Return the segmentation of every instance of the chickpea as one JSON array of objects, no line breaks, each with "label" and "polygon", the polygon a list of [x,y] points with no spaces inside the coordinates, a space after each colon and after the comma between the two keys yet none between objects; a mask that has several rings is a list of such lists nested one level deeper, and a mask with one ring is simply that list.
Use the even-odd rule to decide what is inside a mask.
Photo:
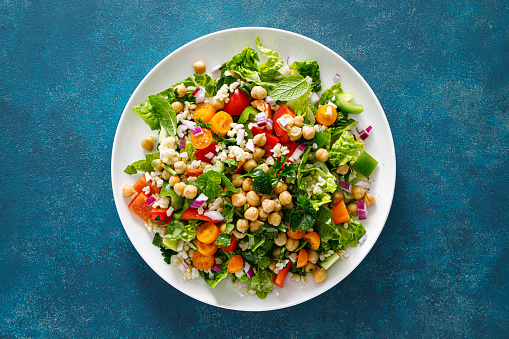
[{"label": "chickpea", "polygon": [[249,191],[253,191],[254,187],[252,178],[246,178],[243,183],[242,185],[242,189],[247,192]]},{"label": "chickpea", "polygon": [[259,86],[254,86],[251,91],[251,95],[254,99],[258,99],[263,100],[267,96],[267,92],[263,87]]},{"label": "chickpea", "polygon": [[317,264],[316,263],[318,260],[319,256],[317,251],[315,250],[308,250],[308,261],[313,264]]},{"label": "chickpea", "polygon": [[287,204],[283,206],[287,209],[293,209],[294,207],[293,201],[288,204]]},{"label": "chickpea", "polygon": [[287,124],[284,128],[285,130],[289,132],[293,126],[294,124],[294,119],[291,115],[287,114],[283,115],[287,122]]},{"label": "chickpea", "polygon": [[169,179],[169,183],[172,188],[175,184],[180,182],[181,180],[179,176],[171,176]]},{"label": "chickpea", "polygon": [[280,258],[281,251],[281,247],[276,247],[272,252],[273,257],[278,258]]},{"label": "chickpea", "polygon": [[274,211],[278,212],[282,210],[282,206],[279,200],[280,199],[275,199],[274,201],[275,203],[275,207]]},{"label": "chickpea", "polygon": [[281,181],[279,181],[274,188],[274,190],[276,194],[280,194],[287,190],[288,189],[288,185],[285,183]]},{"label": "chickpea", "polygon": [[179,84],[177,87],[177,91],[178,97],[182,97],[186,95],[187,91],[187,87],[183,84]]},{"label": "chickpea", "polygon": [[191,248],[190,250],[189,248],[188,255],[191,259],[193,255],[194,255],[195,251],[195,250]]},{"label": "chickpea", "polygon": [[268,219],[269,224],[273,225],[274,226],[279,226],[281,222],[281,216],[276,212],[274,213],[269,214]]},{"label": "chickpea", "polygon": [[141,146],[147,151],[152,151],[154,147],[154,143],[151,140],[147,139],[142,139],[141,142]]},{"label": "chickpea", "polygon": [[161,173],[161,177],[164,179],[162,180],[169,180],[171,176],[170,172],[166,171],[168,170],[163,170],[162,175]]},{"label": "chickpea", "polygon": [[304,122],[304,117],[300,116],[298,116],[294,118],[294,125],[298,127],[302,127]]},{"label": "chickpea", "polygon": [[261,205],[259,208],[259,219],[263,221],[267,220],[269,215],[269,213],[265,212],[262,207]]},{"label": "chickpea", "polygon": [[173,188],[176,194],[180,196],[183,196],[184,191],[187,185],[184,183],[180,182],[176,184],[175,184]]},{"label": "chickpea", "polygon": [[267,172],[269,169],[268,165],[265,163],[261,165],[261,167],[262,171]]},{"label": "chickpea", "polygon": [[320,283],[324,281],[326,279],[327,275],[325,269],[321,268],[317,268],[313,273],[313,277],[316,283]]},{"label": "chickpea", "polygon": [[187,167],[184,161],[178,161],[174,163],[174,168],[176,173],[178,174],[182,174],[186,172]]},{"label": "chickpea", "polygon": [[297,253],[294,252],[289,255],[289,259],[293,262],[296,262],[298,258],[298,257]]},{"label": "chickpea", "polygon": [[197,193],[197,187],[193,185],[186,185],[186,187],[183,192],[184,197],[188,199],[192,199],[196,197]]},{"label": "chickpea", "polygon": [[265,200],[269,200],[271,199],[270,195],[267,195],[265,194],[261,196],[260,198],[260,202],[262,205]]},{"label": "chickpea", "polygon": [[171,106],[174,110],[176,114],[180,113],[183,109],[184,108],[182,103],[177,101],[176,101],[172,103]]},{"label": "chickpea", "polygon": [[277,261],[273,260],[271,260],[269,266],[268,266],[271,271],[274,271],[276,268]]},{"label": "chickpea", "polygon": [[291,252],[297,249],[299,245],[299,240],[288,238],[286,243],[285,246],[287,250]]},{"label": "chickpea", "polygon": [[338,204],[343,200],[343,196],[341,192],[339,191],[335,191],[334,196],[333,205],[337,205]]},{"label": "chickpea", "polygon": [[206,66],[204,61],[201,60],[197,60],[193,65],[193,67],[196,73],[202,74],[206,72]]},{"label": "chickpea", "polygon": [[302,128],[295,126],[293,126],[288,133],[288,135],[290,139],[290,141],[295,141],[301,138],[302,136]]},{"label": "chickpea", "polygon": [[307,140],[310,140],[314,138],[316,132],[313,126],[303,126],[302,129],[303,138]]},{"label": "chickpea", "polygon": [[329,153],[326,149],[322,148],[319,148],[315,153],[315,155],[316,159],[322,162],[326,162],[329,158]]},{"label": "chickpea", "polygon": [[253,221],[252,220],[249,224],[249,229],[251,233],[256,233],[259,229],[260,227],[263,223],[261,221],[257,220]]},{"label": "chickpea", "polygon": [[357,203],[355,202],[350,204],[347,207],[348,213],[355,216],[358,215],[358,210]]},{"label": "chickpea", "polygon": [[259,206],[260,204],[260,199],[259,195],[255,192],[253,191],[249,191],[247,194],[247,203],[251,206]]},{"label": "chickpea", "polygon": [[266,143],[267,139],[265,134],[263,133],[261,133],[254,136],[253,141],[253,143],[257,146],[263,147]]},{"label": "chickpea", "polygon": [[219,110],[223,109],[225,105],[225,103],[223,101],[219,100],[216,98],[215,97],[212,101],[212,105],[214,109]]},{"label": "chickpea", "polygon": [[311,275],[316,269],[316,265],[314,263],[308,262],[305,266],[304,268],[307,275]]},{"label": "chickpea", "polygon": [[263,210],[268,213],[270,213],[274,211],[276,203],[272,200],[268,199],[266,200],[264,200],[262,204]]},{"label": "chickpea", "polygon": [[364,200],[367,206],[368,207],[375,203],[376,200],[373,194],[369,193],[366,193],[364,196],[363,200]]},{"label": "chickpea", "polygon": [[249,227],[249,221],[246,219],[239,219],[236,224],[236,228],[239,232],[244,233]]},{"label": "chickpea", "polygon": [[246,198],[243,194],[237,193],[232,196],[232,203],[234,207],[240,207],[246,204]]},{"label": "chickpea", "polygon": [[226,224],[224,221],[219,227],[221,233],[226,233]]},{"label": "chickpea", "polygon": [[364,196],[366,191],[364,188],[358,187],[354,187],[356,188],[353,188],[352,192],[354,199],[359,200],[363,199]]},{"label": "chickpea", "polygon": [[245,233],[241,233],[235,230],[232,231],[232,232],[235,236],[237,239],[241,239],[245,237],[246,235]]},{"label": "chickpea", "polygon": [[252,221],[258,220],[259,212],[258,208],[254,207],[249,207],[244,214],[244,217],[249,220]]},{"label": "chickpea", "polygon": [[279,232],[277,237],[274,240],[274,241],[276,245],[281,247],[285,245],[287,241],[287,234],[284,232]]},{"label": "chickpea", "polygon": [[282,205],[287,205],[291,203],[292,203],[292,198],[291,194],[287,191],[285,190],[279,195],[279,199]]},{"label": "chickpea", "polygon": [[258,160],[262,158],[265,154],[266,151],[264,149],[257,147],[256,146],[255,151],[253,154],[253,158],[254,160]]},{"label": "chickpea", "polygon": [[137,192],[133,189],[135,188],[131,185],[124,185],[122,188],[122,195],[125,197],[129,197],[135,194]]},{"label": "chickpea", "polygon": [[232,183],[234,186],[235,187],[241,187],[243,185],[244,179],[240,174],[234,174],[232,177]]},{"label": "chickpea", "polygon": [[335,171],[341,175],[345,175],[347,174],[349,170],[349,166],[346,164],[344,165],[339,166],[337,170]]},{"label": "chickpea", "polygon": [[247,172],[248,172],[252,169],[257,166],[256,160],[250,159],[243,165],[243,169]]},{"label": "chickpea", "polygon": [[153,161],[157,164],[154,167],[155,170],[157,171],[161,171],[163,169],[161,165],[162,164],[162,160],[161,159],[157,159]]}]

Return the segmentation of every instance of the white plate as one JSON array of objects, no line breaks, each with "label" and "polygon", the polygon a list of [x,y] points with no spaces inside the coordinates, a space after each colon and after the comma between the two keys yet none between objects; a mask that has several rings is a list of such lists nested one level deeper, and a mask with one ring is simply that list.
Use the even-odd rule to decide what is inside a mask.
[{"label": "white plate", "polygon": [[[191,297],[211,305],[231,309],[249,311],[273,310],[299,304],[329,290],[341,281],[360,264],[375,243],[384,226],[390,210],[395,186],[396,168],[395,152],[390,128],[380,103],[369,86],[353,67],[333,51],[317,42],[297,34],[276,29],[255,27],[231,29],[210,34],[186,44],[169,55],[153,68],[138,86],[126,106],[120,120],[116,133],[113,146],[111,170],[114,199],[121,221],[129,238],[140,255],[155,272],[175,288]],[[226,61],[247,46],[254,48],[263,59],[263,55],[257,49],[254,40],[259,35],[264,47],[276,50],[285,61],[289,55],[295,60],[316,59],[319,63],[323,90],[330,87],[334,74],[340,73],[343,89],[355,93],[355,102],[363,104],[365,112],[353,118],[373,125],[373,132],[367,141],[367,151],[380,163],[373,174],[374,180],[370,190],[377,198],[376,204],[370,207],[368,219],[363,222],[367,231],[367,239],[365,243],[354,248],[348,248],[349,257],[336,263],[327,271],[328,277],[322,284],[315,284],[310,275],[306,285],[291,282],[290,274],[283,288],[276,286],[266,299],[262,300],[255,295],[244,297],[239,287],[233,288],[229,278],[223,280],[214,290],[201,279],[184,282],[178,269],[165,263],[158,248],[151,244],[153,235],[147,232],[138,216],[131,212],[128,207],[129,200],[121,195],[121,189],[124,184],[134,184],[141,175],[131,176],[123,172],[127,165],[144,157],[144,152],[140,145],[140,140],[153,133],[143,121],[135,115],[131,108],[147,99],[148,96],[164,90],[193,73],[192,63],[201,58],[209,68]]]}]

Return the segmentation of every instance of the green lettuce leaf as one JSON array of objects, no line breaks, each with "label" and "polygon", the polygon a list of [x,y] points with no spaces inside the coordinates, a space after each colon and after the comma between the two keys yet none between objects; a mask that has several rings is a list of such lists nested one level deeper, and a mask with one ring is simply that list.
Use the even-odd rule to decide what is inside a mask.
[{"label": "green lettuce leaf", "polygon": [[339,138],[332,146],[329,153],[330,154],[329,159],[330,164],[336,168],[345,164],[352,160],[355,161],[358,157],[360,153],[363,149],[363,143],[355,141],[353,135],[346,131],[341,134]]},{"label": "green lettuce leaf", "polygon": [[199,271],[200,274],[207,284],[208,284],[213,288],[223,279],[228,275],[228,270],[227,263],[223,263],[221,266],[221,270],[220,272],[216,272],[212,269],[210,274],[206,272],[202,271]]},{"label": "green lettuce leaf", "polygon": [[151,129],[152,130],[156,130],[160,129],[160,125],[158,117],[152,111],[152,106],[149,101],[149,100],[146,101],[138,105],[133,107],[132,109],[138,117],[139,116]]},{"label": "green lettuce leaf", "polygon": [[177,129],[177,120],[176,113],[167,100],[158,95],[149,96],[149,101],[152,106],[152,111],[157,118],[161,126],[164,127],[168,134],[169,135],[176,135]]},{"label": "green lettuce leaf", "polygon": [[267,294],[271,292],[273,286],[271,276],[272,278],[272,273],[270,270],[258,267],[257,272],[252,278],[251,283],[251,287],[256,293],[259,298],[262,299],[266,298]]},{"label": "green lettuce leaf", "polygon": [[321,90],[321,84],[319,66],[317,60],[309,60],[299,61],[295,61],[290,65],[289,69],[298,71],[303,77],[309,76],[313,80],[311,86],[311,92],[317,92]]},{"label": "green lettuce leaf", "polygon": [[318,219],[316,224],[314,228],[320,236],[321,242],[323,244],[331,240],[338,240],[342,237],[340,232],[338,228],[334,223],[332,219],[332,211],[328,209],[323,206],[321,206],[318,211]]},{"label": "green lettuce leaf", "polygon": [[179,221],[174,220],[169,223],[161,226],[167,228],[166,234],[163,239],[174,240],[178,240],[191,241],[196,236],[198,228],[199,227],[197,223],[189,223],[186,225]]},{"label": "green lettuce leaf", "polygon": [[[319,207],[330,202],[331,198],[329,193],[333,193],[337,190],[336,178],[330,172],[326,165],[323,162],[317,161],[311,164],[314,167],[307,169],[301,169],[298,174],[297,181],[298,189],[307,193],[307,198],[315,210],[319,210]],[[317,186],[321,188],[322,192],[317,194],[307,192],[312,190]]]},{"label": "green lettuce leaf", "polygon": [[353,216],[348,223],[348,228],[338,227],[341,234],[341,239],[339,239],[341,245],[344,250],[347,246],[354,247],[357,245],[358,241],[366,232],[364,226],[356,219]]},{"label": "green lettuce leaf", "polygon": [[278,52],[272,50],[267,48],[263,47],[259,37],[254,38],[258,49],[267,57],[267,61],[259,65],[259,76],[262,81],[273,81],[274,76],[279,74],[278,70],[282,67],[284,63],[282,59],[279,57]]}]

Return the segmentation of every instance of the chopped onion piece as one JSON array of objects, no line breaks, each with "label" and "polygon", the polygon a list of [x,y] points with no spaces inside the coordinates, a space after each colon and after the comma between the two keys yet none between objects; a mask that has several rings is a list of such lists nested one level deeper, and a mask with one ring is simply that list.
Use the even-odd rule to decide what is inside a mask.
[{"label": "chopped onion piece", "polygon": [[196,88],[192,93],[192,96],[195,97],[196,97],[201,90],[200,88]]},{"label": "chopped onion piece", "polygon": [[306,147],[307,146],[303,143],[299,145],[291,156],[290,159],[293,160],[297,160],[302,154]]},{"label": "chopped onion piece", "polygon": [[354,185],[365,189],[369,187],[369,182],[364,180],[361,180]]},{"label": "chopped onion piece", "polygon": [[214,157],[214,153],[210,152],[206,154],[205,157],[209,159],[212,159]]},{"label": "chopped onion piece", "polygon": [[333,78],[333,82],[334,84],[338,83],[341,79],[341,76],[340,75],[336,73],[334,77]]},{"label": "chopped onion piece", "polygon": [[196,95],[195,100],[196,104],[200,104],[204,102],[206,93],[204,93],[206,92],[202,90]]},{"label": "chopped onion piece", "polygon": [[330,101],[327,103],[327,104],[335,108],[336,109],[337,109],[337,105]]},{"label": "chopped onion piece", "polygon": [[255,147],[252,141],[253,140],[249,140],[246,144],[246,146],[245,147],[252,152],[255,152]]},{"label": "chopped onion piece", "polygon": [[271,118],[267,118],[267,123],[266,127],[268,130],[272,130],[273,128],[273,120]]},{"label": "chopped onion piece", "polygon": [[195,128],[196,124],[197,123],[187,120],[182,120],[182,124],[186,125],[187,126],[192,129]]},{"label": "chopped onion piece", "polygon": [[203,129],[202,131],[201,127],[197,127],[192,130],[193,135],[198,136],[202,134],[203,134]]},{"label": "chopped onion piece", "polygon": [[[182,124],[178,126],[177,130],[177,134],[179,138],[183,138],[184,136],[184,132],[188,129],[190,128],[187,125],[183,124]],[[185,140],[184,141],[185,143]]]},{"label": "chopped onion piece", "polygon": [[267,95],[264,100],[265,100],[265,102],[271,106],[274,106],[276,104],[276,100]]},{"label": "chopped onion piece", "polygon": [[156,201],[156,198],[152,196],[146,199],[147,206],[148,205],[150,205]]},{"label": "chopped onion piece", "polygon": [[312,93],[308,100],[311,104],[315,104],[316,103],[320,100],[320,96],[315,92],[313,93]]},{"label": "chopped onion piece", "polygon": [[216,211],[208,211],[204,213],[204,216],[208,217],[214,221],[223,221],[224,219],[223,215],[220,212]]},{"label": "chopped onion piece", "polygon": [[190,207],[191,208],[200,208],[208,199],[208,197],[202,193],[201,193],[192,204]]},{"label": "chopped onion piece", "polygon": [[351,185],[345,182],[341,181],[338,182],[339,187],[348,192],[351,193],[352,191]]},{"label": "chopped onion piece", "polygon": [[215,80],[220,77],[221,73],[221,70],[222,66],[223,65],[219,64],[215,66],[210,70],[210,75],[213,80]]},{"label": "chopped onion piece", "polygon": [[244,141],[245,135],[245,130],[243,129],[239,129],[237,133],[236,141],[238,145],[239,144],[243,141]]},{"label": "chopped onion piece", "polygon": [[[184,247],[184,241],[180,240],[177,247],[177,252],[182,252]],[[186,264],[187,266],[187,263]]]},{"label": "chopped onion piece", "polygon": [[179,141],[179,148],[184,149],[186,148],[186,140],[183,139]]},{"label": "chopped onion piece", "polygon": [[188,266],[187,262],[185,260],[183,261],[182,261],[178,268],[179,268],[179,270],[183,273],[187,270]]},{"label": "chopped onion piece", "polygon": [[218,273],[221,272],[221,266],[217,264],[215,264],[211,267],[211,271],[212,270]]},{"label": "chopped onion piece", "polygon": [[358,214],[359,220],[363,219],[367,219],[366,218],[368,214],[367,206],[364,200],[358,200],[357,204]]},{"label": "chopped onion piece", "polygon": [[280,126],[284,128],[285,127],[288,125],[288,122],[286,118],[282,117],[281,116],[278,120],[277,118],[277,122],[281,125]]},{"label": "chopped onion piece", "polygon": [[244,269],[244,270],[247,274],[250,277],[248,278],[252,278],[254,276],[254,272],[253,268],[248,264],[250,263],[245,262]]},{"label": "chopped onion piece", "polygon": [[367,235],[365,234],[360,238],[359,238],[358,242],[359,244],[363,244],[366,240],[367,239]]}]

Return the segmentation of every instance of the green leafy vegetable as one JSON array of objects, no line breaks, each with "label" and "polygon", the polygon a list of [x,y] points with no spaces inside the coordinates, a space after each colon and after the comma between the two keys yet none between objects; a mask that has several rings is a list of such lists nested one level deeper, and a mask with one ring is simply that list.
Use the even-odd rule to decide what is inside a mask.
[{"label": "green leafy vegetable", "polygon": [[258,267],[257,272],[253,277],[251,281],[251,287],[256,293],[259,298],[262,299],[266,298],[267,294],[271,292],[273,286],[271,278],[272,274],[269,270],[264,268]]},{"label": "green leafy vegetable", "polygon": [[232,236],[226,233],[219,233],[219,234],[215,241],[215,244],[219,246],[228,247],[231,243]]},{"label": "green leafy vegetable", "polygon": [[220,185],[222,180],[221,173],[214,171],[207,171],[198,176],[197,180],[193,184],[204,194],[210,199],[214,199],[218,196],[220,189]]},{"label": "green leafy vegetable", "polygon": [[329,153],[330,154],[329,161],[332,166],[336,168],[358,158],[359,154],[363,149],[363,143],[355,141],[353,135],[346,131],[340,135],[338,140],[333,144]]},{"label": "green leafy vegetable", "polygon": [[317,60],[305,60],[303,61],[295,61],[291,64],[289,68],[297,71],[303,76],[309,76],[313,81],[311,85],[311,92],[317,92],[321,90],[321,84],[319,66]]},{"label": "green leafy vegetable", "polygon": [[347,246],[355,247],[357,245],[358,241],[366,232],[364,226],[356,219],[353,216],[348,223],[348,227],[346,229],[343,227],[338,227],[339,231],[340,231],[341,235],[340,243],[343,249]]},{"label": "green leafy vegetable", "polygon": [[244,176],[252,177],[253,181],[254,190],[258,193],[265,194],[271,194],[272,190],[275,186],[279,180],[275,174],[277,169],[273,166],[266,172],[263,171],[261,166],[257,166],[250,171]]},{"label": "green leafy vegetable", "polygon": [[282,101],[286,101],[298,98],[305,93],[310,90],[310,85],[306,78],[301,75],[293,75],[283,79],[274,89],[270,91],[270,97],[274,99]]},{"label": "green leafy vegetable", "polygon": [[288,222],[292,231],[302,230],[306,230],[311,229],[317,220],[317,211],[313,207],[309,200],[303,195],[299,195],[295,203],[295,207],[285,212],[285,221]]},{"label": "green leafy vegetable", "polygon": [[226,262],[224,262],[221,266],[221,270],[220,272],[216,272],[212,270],[208,273],[204,271],[199,271],[200,275],[202,276],[206,283],[210,285],[213,288],[223,279],[228,275],[228,270]]},{"label": "green leafy vegetable", "polygon": [[289,179],[292,184],[296,182],[295,181],[297,176],[297,170],[299,166],[299,164],[293,164],[287,161],[289,158],[285,156],[282,156],[280,161],[278,158],[275,158],[275,163],[274,167],[276,168],[276,176],[280,176],[282,180]]},{"label": "green leafy vegetable", "polygon": [[155,233],[152,243],[154,245],[158,247],[162,246],[163,240],[163,239],[160,235],[159,233]]},{"label": "green leafy vegetable", "polygon": [[284,63],[282,59],[279,57],[278,52],[272,50],[264,47],[263,46],[258,36],[254,39],[258,49],[267,57],[267,61],[259,65],[259,76],[262,81],[272,81],[275,75],[279,74],[278,70],[282,67]]},{"label": "green leafy vegetable", "polygon": [[320,236],[321,241],[322,245],[327,242],[331,240],[337,240],[341,239],[341,234],[336,225],[332,219],[332,211],[328,209],[323,206],[321,206],[318,211],[318,217],[317,222],[314,229],[317,231]]},{"label": "green leafy vegetable", "polygon": [[189,222],[186,226],[181,222],[173,219],[170,223],[166,223],[159,221],[162,225],[158,225],[158,227],[163,228],[167,228],[167,230],[163,240],[179,240],[190,241],[195,238],[197,233],[198,227],[197,223],[193,223]]},{"label": "green leafy vegetable", "polygon": [[146,100],[146,101],[132,108],[136,115],[143,119],[143,120],[151,129],[152,130],[158,130],[160,127],[159,119],[158,119],[157,115],[153,114],[152,110],[152,106],[149,101],[150,100]]},{"label": "green leafy vegetable", "polygon": [[124,171],[125,173],[130,174],[130,175],[135,174],[139,171],[142,172],[145,170],[146,162],[145,160],[139,160],[135,162],[134,162],[130,165],[128,165]]},{"label": "green leafy vegetable", "polygon": [[176,113],[167,100],[158,95],[149,96],[149,101],[152,106],[152,111],[157,118],[160,125],[167,131],[168,135],[175,135],[177,130],[177,122]]}]

